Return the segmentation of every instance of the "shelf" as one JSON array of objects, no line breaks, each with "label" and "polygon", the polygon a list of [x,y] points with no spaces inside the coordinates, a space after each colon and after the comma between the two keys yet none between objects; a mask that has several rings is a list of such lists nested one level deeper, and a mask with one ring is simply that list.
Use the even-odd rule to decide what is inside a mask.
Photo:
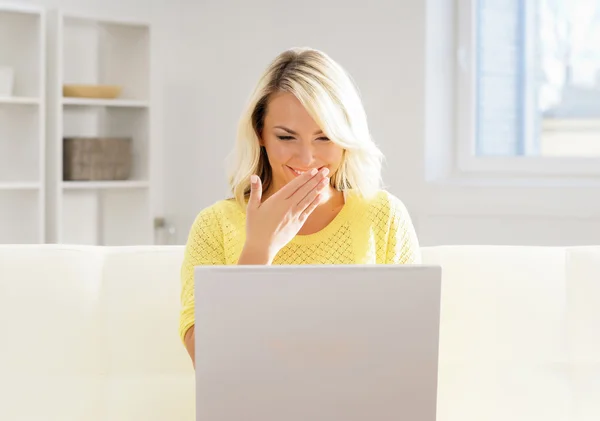
[{"label": "shelf", "polygon": [[16,4],[10,4],[0,3],[0,12],[5,13],[17,13],[21,14],[38,16],[42,13],[43,9],[39,7],[26,5]]},{"label": "shelf", "polygon": [[27,181],[35,181],[41,184],[43,175],[43,163],[40,156],[43,145],[43,134],[41,129],[43,125],[41,109],[37,107],[5,106],[0,105],[0,183],[9,183]]},{"label": "shelf", "polygon": [[40,103],[41,102],[39,98],[29,97],[4,97],[0,96],[0,104],[4,104],[23,105],[39,105]]},{"label": "shelf", "polygon": [[0,182],[0,191],[5,190],[35,190],[40,188],[40,184],[35,182]]},{"label": "shelf", "polygon": [[[123,101],[124,106],[146,106],[144,100],[149,99],[150,81],[149,77],[150,53],[150,30],[148,25],[131,24],[130,22],[106,21],[99,19],[84,18],[73,15],[63,15],[62,24],[61,59],[62,76],[60,84],[85,84],[116,85],[122,87],[121,96],[117,99]],[[85,98],[66,98],[69,102],[75,99],[77,105],[87,105]],[[112,104],[114,100],[101,100],[101,102],[95,101],[93,105],[103,105]]]},{"label": "shelf", "polygon": [[[14,73],[12,96],[18,98],[40,98],[44,93],[44,76],[43,71],[44,67],[45,27],[42,10],[30,8],[6,8],[0,5],[0,65],[10,67]],[[18,104],[22,103],[19,99],[15,102],[11,96],[8,103]],[[25,100],[25,104],[30,104],[29,100]],[[37,103],[42,102],[36,99]]]},{"label": "shelf", "polygon": [[[48,161],[47,182],[51,193],[47,195],[47,219],[51,222],[47,235],[49,242],[98,245],[130,245],[153,244],[154,238],[151,192],[151,157],[154,144],[151,125],[152,117],[150,70],[150,25],[146,23],[112,20],[96,17],[70,14],[56,10],[52,15],[52,26],[56,28],[54,42],[50,43],[49,54],[53,62],[49,67],[48,78],[50,86],[48,113],[51,117],[47,155],[53,157]],[[131,140],[131,170],[126,180],[92,181],[64,180],[65,138],[127,138]],[[92,98],[64,96],[64,85],[115,85],[122,88],[118,98]],[[93,150],[81,150],[81,154],[96,154],[95,145],[91,145]],[[79,156],[79,163],[95,158]],[[23,173],[20,179],[30,179],[29,173]]]},{"label": "shelf", "polygon": [[41,198],[37,191],[32,189],[19,190],[10,188],[7,192],[0,190],[0,244],[23,244],[38,243],[43,240],[43,221],[41,209]]},{"label": "shelf", "polygon": [[[142,108],[66,107],[62,113],[62,131],[61,138],[76,137],[123,137],[131,139],[132,157],[133,161],[129,181],[149,180],[149,149],[150,145],[149,136],[149,114],[147,109]],[[59,181],[62,181],[62,164],[60,168],[61,174]]]},{"label": "shelf", "polygon": [[0,95],[0,244],[20,244],[41,243],[45,242],[45,187],[46,109],[46,63],[45,59],[46,35],[46,12],[42,7],[0,4],[0,65],[3,69],[2,91]]},{"label": "shelf", "polygon": [[150,25],[149,21],[124,19],[112,17],[100,17],[88,15],[83,13],[66,12],[62,14],[65,20],[74,21],[87,22],[88,24],[103,25],[114,25],[130,27],[137,27],[149,30]]},{"label": "shelf", "polygon": [[63,98],[62,103],[66,106],[81,106],[104,107],[112,107],[135,108],[145,108],[149,107],[148,102],[144,101],[129,100],[119,99],[96,99],[74,98]]},{"label": "shelf", "polygon": [[[28,243],[63,242],[116,245],[151,244],[154,240],[152,219],[150,155],[153,149],[150,68],[151,32],[149,23],[70,14],[33,7],[0,5],[0,64],[11,79],[11,89],[3,90],[0,100],[0,243]],[[121,181],[63,181],[63,142],[66,137],[126,137],[132,140],[132,164],[129,179]],[[100,85],[117,85],[122,87],[120,98],[106,99],[64,97],[62,88],[65,84]]]},{"label": "shelf", "polygon": [[113,246],[151,244],[153,241],[153,235],[151,211],[148,205],[149,200],[148,191],[143,189],[129,190],[116,188],[99,190],[75,189],[64,190],[62,197],[62,211],[60,217],[62,229],[60,233],[61,242],[75,244],[102,245]]},{"label": "shelf", "polygon": [[148,188],[150,184],[146,181],[128,180],[126,181],[63,181],[62,185],[64,189],[78,189],[82,190],[105,189],[141,189]]}]

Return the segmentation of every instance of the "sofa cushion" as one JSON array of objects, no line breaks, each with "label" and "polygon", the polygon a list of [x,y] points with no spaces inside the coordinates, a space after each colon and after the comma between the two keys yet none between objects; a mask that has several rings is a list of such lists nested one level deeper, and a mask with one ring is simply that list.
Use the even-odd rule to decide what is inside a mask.
[{"label": "sofa cushion", "polygon": [[440,337],[440,350],[438,420],[567,420],[570,409],[570,393],[565,328],[565,250],[560,248],[485,246],[448,246],[423,249],[423,263],[442,265],[443,271]]},{"label": "sofa cushion", "polygon": [[100,250],[87,247],[22,245],[0,246],[0,328],[2,344],[0,348],[0,375],[1,389],[0,420],[40,420],[103,420],[103,379],[107,368],[104,344],[97,335],[101,324],[97,310],[101,283],[102,261]]},{"label": "sofa cushion", "polygon": [[598,402],[600,398],[600,247],[573,247],[567,249],[567,292],[566,296],[567,304],[568,346],[571,363],[571,374],[574,412],[572,420],[600,420],[600,406]]},{"label": "sofa cushion", "polygon": [[423,263],[438,264],[443,267],[443,273],[440,345],[443,350],[441,359],[447,361],[517,362],[546,363],[564,362],[567,357],[565,346],[565,313],[566,309],[565,250],[560,248],[470,246],[450,246],[423,249]]},{"label": "sofa cushion", "polygon": [[106,391],[108,420],[143,420],[147,421],[172,419],[193,421],[195,413],[194,373],[191,361],[178,335],[178,329],[180,282],[179,273],[183,257],[183,247],[179,246],[164,247],[114,247],[105,249],[102,275],[101,302],[100,310],[103,324],[102,335],[106,344],[108,364]]}]

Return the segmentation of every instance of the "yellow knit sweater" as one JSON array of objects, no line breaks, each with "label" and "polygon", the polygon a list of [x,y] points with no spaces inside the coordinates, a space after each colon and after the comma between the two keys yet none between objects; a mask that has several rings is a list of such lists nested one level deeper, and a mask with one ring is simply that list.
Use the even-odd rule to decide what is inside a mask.
[{"label": "yellow knit sweater", "polygon": [[[421,258],[419,245],[411,219],[403,203],[393,195],[383,190],[369,200],[351,193],[347,194],[345,205],[331,223],[319,232],[309,235],[298,235],[280,251],[274,259],[273,264],[399,264],[421,263]],[[182,341],[186,332],[194,323],[195,312],[194,301],[194,267],[201,265],[232,265],[236,264],[245,242],[245,210],[233,200],[222,200],[203,210],[198,214],[190,230],[185,250],[181,273],[181,306],[179,333]]]}]

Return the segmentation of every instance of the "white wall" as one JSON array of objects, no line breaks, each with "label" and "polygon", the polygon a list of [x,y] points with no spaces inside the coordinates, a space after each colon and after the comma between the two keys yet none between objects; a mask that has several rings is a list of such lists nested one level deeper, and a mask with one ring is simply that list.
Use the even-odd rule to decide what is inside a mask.
[{"label": "white wall", "polygon": [[[199,209],[222,197],[226,190],[222,162],[233,141],[235,125],[244,101],[259,73],[271,58],[280,51],[291,46],[308,45],[325,50],[350,71],[361,89],[374,136],[388,157],[385,179],[391,191],[405,200],[415,220],[421,241],[425,245],[456,243],[557,245],[600,243],[600,189],[597,184],[589,187],[558,187],[552,181],[538,180],[527,184],[478,178],[473,181],[427,182],[426,175],[448,167],[453,152],[447,146],[451,142],[452,82],[452,2],[448,0],[413,0],[354,2],[342,0],[312,0],[284,4],[276,0],[234,1],[202,1],[193,12],[182,16],[181,29],[187,35],[190,54],[196,54],[192,69],[181,70],[195,86],[192,104],[180,121],[190,130],[187,138],[173,139],[173,147],[166,150],[166,203],[180,230],[188,227]],[[175,126],[175,121],[166,121],[165,125]],[[193,82],[191,72],[198,76]]]},{"label": "white wall", "polygon": [[277,53],[292,46],[310,46],[324,50],[351,72],[361,90],[374,136],[387,156],[387,165],[384,175],[390,190],[404,200],[412,213],[422,244],[427,245],[455,243],[567,245],[600,243],[600,181],[590,181],[587,187],[562,185],[546,180],[524,183],[481,179],[428,182],[429,178],[442,174],[449,168],[452,151],[448,146],[451,139],[452,83],[451,0],[373,0],[366,2],[339,0],[309,0],[283,3],[276,0],[151,0],[42,0],[29,2],[91,13],[114,14],[152,20],[155,26],[154,75],[154,92],[159,119],[154,123],[163,145],[155,155],[155,171],[162,184],[155,199],[156,209],[176,224],[179,243],[184,242],[190,225],[199,210],[228,194],[223,164],[233,142],[238,116],[260,72]]},{"label": "white wall", "polygon": [[197,60],[189,60],[192,67],[181,71],[192,86],[183,86],[182,90],[194,91],[184,117],[191,119],[183,122],[189,130],[186,137],[171,140],[166,163],[166,202],[180,229],[187,228],[198,210],[227,194],[222,164],[233,143],[237,121],[245,101],[260,73],[272,58],[281,51],[292,46],[311,46],[325,51],[347,68],[356,80],[363,95],[374,136],[388,157],[385,179],[394,193],[405,199],[410,207],[416,212],[421,185],[419,173],[423,142],[423,1],[383,2],[369,2],[368,6],[352,6],[353,2],[313,0],[283,4],[274,0],[260,0],[249,2],[241,1],[212,1],[199,3],[195,12],[181,17],[180,29],[188,35],[189,54],[197,55]]}]

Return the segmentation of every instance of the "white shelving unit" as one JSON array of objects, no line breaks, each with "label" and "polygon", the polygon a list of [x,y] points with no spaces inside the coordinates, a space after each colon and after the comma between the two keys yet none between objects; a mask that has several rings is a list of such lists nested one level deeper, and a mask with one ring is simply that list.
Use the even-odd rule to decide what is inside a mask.
[{"label": "white shelving unit", "polygon": [[[77,15],[55,11],[50,14],[48,24],[54,35],[50,44],[53,59],[49,67],[51,84],[48,133],[50,156],[48,163],[48,187],[49,193],[48,222],[50,242],[99,245],[136,245],[153,243],[153,222],[151,208],[151,144],[150,45],[150,23],[125,21]],[[121,181],[64,181],[63,176],[63,138],[68,137],[89,137],[127,137],[132,139],[133,166],[130,179]],[[120,85],[123,93],[116,99],[96,99],[63,97],[63,84]]]},{"label": "white shelving unit", "polygon": [[0,94],[0,244],[44,243],[45,239],[45,151],[46,143],[45,127],[46,53],[46,17],[43,9],[28,6],[0,4],[0,66],[7,66],[13,70],[14,77],[13,90],[8,95]]}]

